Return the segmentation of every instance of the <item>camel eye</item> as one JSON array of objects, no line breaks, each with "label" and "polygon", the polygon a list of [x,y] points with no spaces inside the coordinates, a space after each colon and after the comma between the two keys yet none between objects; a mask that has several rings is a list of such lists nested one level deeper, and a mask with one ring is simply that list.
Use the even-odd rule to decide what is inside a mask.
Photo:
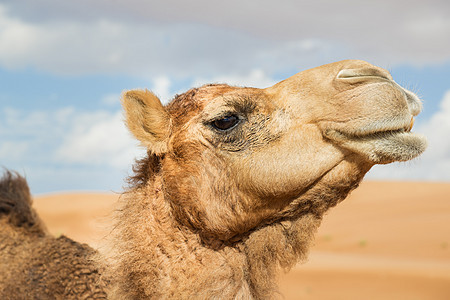
[{"label": "camel eye", "polygon": [[238,121],[239,123],[239,118],[235,115],[229,115],[213,121],[212,124],[213,127],[219,130],[224,131],[232,128],[237,125]]}]

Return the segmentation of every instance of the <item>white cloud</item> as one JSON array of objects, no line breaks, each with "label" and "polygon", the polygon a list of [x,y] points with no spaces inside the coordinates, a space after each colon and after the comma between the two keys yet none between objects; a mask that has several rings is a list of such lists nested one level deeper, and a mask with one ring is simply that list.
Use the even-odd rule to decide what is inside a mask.
[{"label": "white cloud", "polygon": [[435,180],[450,180],[450,90],[448,90],[441,102],[440,110],[434,114],[431,118],[420,130],[424,132],[427,137],[429,142],[429,146],[423,157],[423,163],[428,165],[427,168],[427,178]]},{"label": "white cloud", "polygon": [[96,112],[94,113],[86,113],[79,115],[73,117],[72,126],[63,138],[62,143],[56,151],[56,158],[62,162],[74,164],[81,164],[106,165],[121,169],[127,169],[135,157],[139,156],[143,152],[138,150],[137,143],[131,136],[128,131],[124,126],[122,112],[117,112],[113,114],[102,112]]},{"label": "white cloud", "polygon": [[386,166],[376,166],[369,174],[368,178],[377,179],[406,179],[444,181],[450,180],[450,90],[448,90],[441,101],[440,108],[434,115],[421,126],[418,127],[415,131],[423,133],[428,138],[428,148],[422,156],[411,162],[403,163],[397,163]]},{"label": "white cloud", "polygon": [[85,165],[105,166],[123,170],[128,169],[134,159],[142,155],[143,150],[138,148],[138,142],[134,140],[124,125],[123,118],[121,111],[111,112],[103,111],[81,112],[71,108],[66,108],[54,111],[36,111],[28,113],[11,109],[3,109],[0,113],[0,156],[0,161],[16,165],[37,163],[42,164],[66,166],[75,165]]},{"label": "white cloud", "polygon": [[168,103],[172,96],[170,88],[171,88],[171,83],[170,79],[166,76],[162,76],[155,78],[153,81],[153,85],[151,89],[153,93],[159,97],[163,104],[164,103]]},{"label": "white cloud", "polygon": [[104,96],[103,96],[101,100],[101,103],[107,106],[114,107],[115,107],[121,104],[120,103],[121,95],[119,94],[108,94]]},{"label": "white cloud", "polygon": [[3,141],[0,145],[0,158],[2,158],[10,160],[18,160],[22,159],[25,154],[30,150],[30,146],[31,146],[28,142],[24,141]]},{"label": "white cloud", "polygon": [[383,66],[405,63],[420,64],[443,62],[450,60],[450,21],[450,1],[391,1],[387,0],[374,2],[360,1],[317,1],[307,4],[302,1],[247,1],[244,6],[241,1],[213,2],[200,0],[195,3],[173,0],[159,2],[134,0],[113,2],[104,0],[94,2],[82,0],[61,4],[57,1],[48,0],[44,2],[28,1],[16,1],[0,4],[0,65],[9,68],[21,68],[30,66],[43,70],[61,74],[118,73],[156,78],[164,74],[169,77],[210,77],[219,74],[238,74],[252,70],[262,69],[269,74],[308,67],[344,58],[362,58]]},{"label": "white cloud", "polygon": [[131,136],[123,123],[121,112],[96,111],[84,112],[69,107],[53,111],[37,111],[27,112],[15,109],[6,108],[0,109],[0,166],[26,173],[32,192],[39,193],[60,190],[77,190],[82,189],[119,191],[127,174],[135,158],[142,156],[145,152]]},{"label": "white cloud", "polygon": [[[123,62],[123,50],[120,46],[120,35],[127,35],[127,29],[118,24],[104,20],[100,20],[90,24],[85,24],[77,22],[66,22],[43,24],[34,24],[6,15],[5,10],[0,9],[0,64],[7,68],[21,68],[32,66],[42,70],[58,73],[91,73],[109,71]],[[118,46],[113,45],[118,42]]]}]

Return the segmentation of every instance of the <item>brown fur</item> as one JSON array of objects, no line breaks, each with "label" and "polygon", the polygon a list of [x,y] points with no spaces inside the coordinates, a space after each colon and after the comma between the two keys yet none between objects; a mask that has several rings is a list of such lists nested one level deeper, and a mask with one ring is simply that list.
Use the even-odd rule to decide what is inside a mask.
[{"label": "brown fur", "polygon": [[7,171],[0,183],[0,299],[106,299],[105,284],[101,282],[99,269],[93,259],[97,252],[86,245],[75,242],[64,236],[58,238],[48,235],[47,231],[31,206],[32,202],[26,180]]},{"label": "brown fur", "polygon": [[[11,265],[25,271],[24,263],[28,256],[47,263],[37,273],[44,272],[35,288],[25,291],[33,297],[53,293],[66,296],[97,293],[115,299],[269,299],[278,297],[276,279],[279,269],[287,270],[307,256],[309,246],[325,212],[343,200],[374,164],[410,159],[419,155],[427,145],[423,138],[409,132],[412,117],[420,113],[420,102],[416,96],[396,85],[386,71],[361,61],[343,61],[302,72],[267,89],[239,88],[226,85],[208,85],[185,92],[164,107],[150,91],[131,91],[124,94],[123,102],[128,128],[148,149],[147,156],[136,163],[129,189],[122,195],[109,251],[98,257],[87,245],[80,245],[65,238],[55,239],[46,235],[43,229],[32,231],[31,227],[42,228],[30,206],[29,194],[23,191],[24,180],[16,179],[19,188],[0,199],[1,226],[5,228],[0,241],[2,256],[0,270],[11,269]],[[0,283],[12,295],[18,295],[31,279],[19,273],[9,273]],[[16,202],[26,204],[17,212],[11,208]],[[82,283],[79,294],[71,284]],[[11,259],[18,250],[23,256]],[[52,279],[55,274],[62,279],[57,282]]]}]

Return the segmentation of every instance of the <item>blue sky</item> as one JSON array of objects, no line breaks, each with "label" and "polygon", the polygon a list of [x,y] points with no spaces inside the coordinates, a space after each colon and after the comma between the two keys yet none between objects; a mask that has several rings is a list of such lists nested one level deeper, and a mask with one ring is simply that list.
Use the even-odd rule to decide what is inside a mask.
[{"label": "blue sky", "polygon": [[160,1],[90,1],[84,0],[61,3],[55,0],[35,1],[28,0],[0,1],[0,165],[26,175],[34,194],[70,190],[120,191],[134,159],[144,153],[123,126],[119,100],[121,91],[134,88],[150,88],[166,102],[175,94],[207,82],[223,82],[239,85],[266,87],[305,69],[338,60],[352,58],[363,59],[389,70],[397,82],[415,92],[424,99],[424,110],[417,120],[415,130],[426,134],[429,140],[429,149],[422,157],[412,162],[374,167],[367,178],[387,180],[450,180],[450,50],[450,5],[448,1],[306,1],[200,1],[190,2],[174,0]]}]

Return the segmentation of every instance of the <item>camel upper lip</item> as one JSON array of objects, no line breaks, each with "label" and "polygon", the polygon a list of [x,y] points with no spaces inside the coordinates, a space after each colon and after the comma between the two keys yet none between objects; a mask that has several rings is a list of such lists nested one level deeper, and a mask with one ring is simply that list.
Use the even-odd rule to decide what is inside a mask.
[{"label": "camel upper lip", "polygon": [[326,130],[328,133],[333,132],[338,133],[349,138],[356,139],[361,138],[380,137],[380,135],[387,136],[385,135],[390,135],[398,133],[408,133],[412,130],[415,120],[412,116],[409,121],[410,122],[405,121],[401,122],[403,124],[393,125],[395,124],[389,125],[381,125],[377,126],[377,122],[369,126],[353,131],[349,131],[343,128],[330,128]]},{"label": "camel upper lip", "polygon": [[368,136],[376,134],[385,133],[396,133],[411,132],[412,129],[415,121],[414,117],[411,117],[409,124],[406,125],[402,127],[396,128],[388,128],[375,131],[369,132],[362,134],[362,136]]}]

